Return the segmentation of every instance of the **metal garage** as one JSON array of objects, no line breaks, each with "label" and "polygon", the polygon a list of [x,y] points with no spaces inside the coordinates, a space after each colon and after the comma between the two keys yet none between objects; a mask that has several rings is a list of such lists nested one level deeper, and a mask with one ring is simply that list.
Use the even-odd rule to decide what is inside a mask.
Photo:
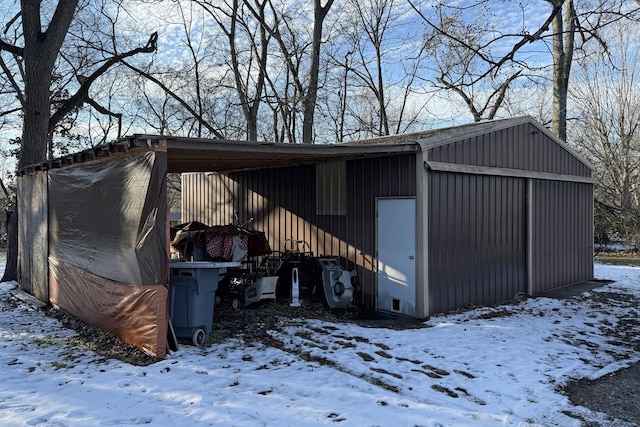
[{"label": "metal garage", "polygon": [[[128,340],[162,358],[166,349],[166,305],[169,262],[169,223],[166,196],[166,173],[182,173],[182,220],[222,226],[231,223],[236,213],[241,218],[254,217],[254,228],[265,232],[273,249],[282,247],[287,239],[305,240],[314,253],[342,257],[348,269],[356,269],[361,286],[354,301],[379,310],[419,318],[475,304],[495,304],[511,300],[520,293],[534,295],[593,277],[593,179],[590,165],[530,116],[354,142],[328,145],[299,145],[138,135],[21,170],[18,177],[19,239],[19,275],[22,288]],[[64,189],[73,185],[73,194]]]},{"label": "metal garage", "polygon": [[547,290],[591,279],[593,275],[593,181],[590,164],[531,117],[521,117],[361,141],[360,145],[370,147],[369,154],[318,159],[314,164],[260,168],[217,174],[183,174],[183,219],[215,224],[230,223],[235,213],[245,218],[254,217],[256,228],[266,231],[272,246],[280,248],[286,239],[306,240],[315,253],[340,256],[357,271],[362,285],[356,301],[377,309],[419,318],[476,304],[495,304],[511,300],[519,294],[536,295]]}]

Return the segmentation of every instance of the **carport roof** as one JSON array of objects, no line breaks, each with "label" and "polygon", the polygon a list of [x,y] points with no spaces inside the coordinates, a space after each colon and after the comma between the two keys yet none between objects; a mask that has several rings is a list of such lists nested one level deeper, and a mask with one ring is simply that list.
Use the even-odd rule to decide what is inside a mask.
[{"label": "carport roof", "polygon": [[392,154],[399,154],[420,151],[420,146],[414,142],[409,142],[398,144],[387,144],[383,143],[373,144],[340,143],[332,144],[294,144],[183,138],[136,135],[137,140],[160,141],[165,141],[167,149],[168,172],[202,172],[207,171],[218,172],[290,166],[348,159],[382,156]]}]

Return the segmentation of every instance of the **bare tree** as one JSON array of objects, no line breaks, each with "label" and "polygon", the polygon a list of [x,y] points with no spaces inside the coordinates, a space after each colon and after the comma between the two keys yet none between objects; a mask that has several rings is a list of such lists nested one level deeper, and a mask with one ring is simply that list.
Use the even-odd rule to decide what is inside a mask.
[{"label": "bare tree", "polygon": [[[456,82],[451,86],[460,88],[474,85],[488,77],[495,76],[506,67],[511,67],[516,70],[531,70],[531,65],[524,54],[531,43],[550,41],[553,67],[552,77],[553,87],[553,106],[552,129],[561,139],[566,140],[567,98],[573,55],[577,48],[582,49],[585,43],[594,39],[604,46],[606,41],[600,35],[602,29],[622,19],[637,21],[640,17],[640,9],[620,0],[606,0],[595,3],[583,3],[578,10],[572,0],[546,0],[551,7],[548,14],[541,24],[532,29],[528,29],[526,17],[529,7],[519,2],[523,17],[523,24],[520,31],[494,29],[493,35],[477,42],[470,32],[450,31],[440,23],[456,18],[458,14],[475,15],[485,13],[495,7],[508,8],[510,2],[500,1],[478,0],[472,3],[458,4],[450,4],[441,1],[434,6],[435,16],[445,17],[438,20],[426,10],[422,10],[417,3],[409,1],[430,30],[429,33],[439,35],[455,45],[465,48],[474,59],[484,64],[483,69],[462,85]],[[507,51],[497,55],[491,54],[496,46],[507,47]],[[498,85],[498,96],[501,89]],[[509,83],[508,77],[504,82]]]},{"label": "bare tree", "polygon": [[[335,0],[327,0],[323,6],[322,0],[314,0],[311,40],[299,40],[298,33],[292,26],[292,21],[284,15],[284,11],[277,8],[272,0],[267,0],[273,23],[270,21],[246,0],[245,4],[277,44],[280,50],[295,91],[294,101],[300,100],[302,107],[302,143],[314,143],[314,119],[318,93],[320,66],[321,47],[323,42],[323,28],[325,20]],[[306,55],[309,48],[307,67],[301,67],[301,62]],[[272,89],[277,88],[272,78],[270,84]],[[300,20],[297,25],[305,25]],[[304,69],[308,70],[305,74]]]},{"label": "bare tree", "polygon": [[433,62],[425,70],[425,79],[437,90],[445,89],[457,94],[463,101],[475,121],[494,118],[506,99],[508,90],[517,79],[525,77],[537,66],[527,63],[527,56],[518,56],[519,51],[531,42],[539,39],[545,34],[558,10],[553,10],[550,16],[532,32],[526,29],[524,19],[520,31],[507,28],[500,28],[501,23],[496,20],[488,1],[482,0],[462,5],[439,2],[430,9],[422,9],[416,4],[410,2],[425,24],[424,42],[425,48],[432,56]]},{"label": "bare tree", "polygon": [[[575,81],[570,92],[578,117],[572,128],[572,140],[577,144],[578,148],[595,166],[595,174],[598,181],[596,188],[596,197],[600,204],[614,209],[616,213],[616,223],[610,232],[614,231],[627,238],[640,236],[640,122],[640,52],[637,47],[640,40],[640,35],[631,24],[617,24],[607,29],[606,33],[608,42],[606,47],[599,45],[588,51],[588,55],[577,62]],[[608,61],[603,60],[604,55],[608,57]]]},{"label": "bare tree", "polygon": [[[253,23],[250,18],[251,14],[245,14],[244,4],[249,2],[238,0],[232,0],[228,2],[216,2],[197,0],[196,2],[213,18],[228,40],[228,54],[237,96],[246,121],[247,139],[256,141],[258,137],[258,116],[263,97],[267,70],[269,38],[265,25],[259,25],[266,21],[265,14],[267,0],[255,0],[250,3],[252,12],[258,17]],[[257,21],[257,25],[252,24]]]}]

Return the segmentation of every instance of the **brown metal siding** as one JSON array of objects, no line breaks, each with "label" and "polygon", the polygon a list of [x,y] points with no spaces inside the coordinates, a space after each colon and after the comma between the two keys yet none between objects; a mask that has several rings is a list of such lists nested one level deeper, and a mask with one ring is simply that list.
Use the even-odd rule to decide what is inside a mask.
[{"label": "brown metal siding", "polygon": [[428,218],[429,246],[429,308],[431,313],[445,312],[473,304],[491,305],[512,299],[518,292],[526,292],[526,209],[525,179],[515,178],[432,172],[429,178],[430,201]]},{"label": "brown metal siding", "polygon": [[532,262],[532,294],[536,295],[547,290],[579,282],[593,278],[593,186],[589,184],[536,180],[532,184]]},{"label": "brown metal siding", "polygon": [[441,162],[500,168],[516,169],[587,177],[591,177],[591,169],[543,132],[541,132],[530,123],[520,125],[433,148],[429,150],[429,160]]},{"label": "brown metal siding", "polygon": [[195,220],[211,225],[232,223],[234,213],[238,213],[241,221],[254,217],[252,228],[265,231],[273,250],[285,249],[285,239],[305,240],[315,254],[341,256],[349,260],[348,268],[357,268],[361,289],[356,301],[373,307],[375,303],[375,228],[375,197],[412,197],[416,195],[415,154],[400,155],[347,161],[346,168],[347,211],[346,216],[316,214],[315,165],[237,172],[227,175],[201,174],[184,174],[182,184],[182,209],[184,222]]}]

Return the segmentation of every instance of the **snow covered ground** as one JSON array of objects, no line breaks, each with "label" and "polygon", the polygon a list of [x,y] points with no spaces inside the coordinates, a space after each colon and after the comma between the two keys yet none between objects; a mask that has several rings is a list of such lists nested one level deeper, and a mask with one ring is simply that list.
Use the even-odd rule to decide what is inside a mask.
[{"label": "snow covered ground", "polygon": [[[185,346],[165,360],[143,368],[112,360],[107,360],[73,343],[75,333],[12,297],[9,292],[17,283],[0,283],[0,426],[130,426],[144,424],[156,426],[309,426],[322,425],[361,426],[580,426],[577,416],[595,423],[605,423],[606,416],[572,405],[556,388],[573,378],[601,376],[640,360],[640,354],[616,335],[616,327],[629,318],[638,316],[640,292],[640,268],[596,265],[596,277],[614,279],[614,283],[566,300],[542,298],[528,300],[520,304],[473,310],[462,314],[434,317],[427,322],[429,328],[399,331],[309,320],[288,321],[276,338],[284,343],[284,350],[232,340],[203,349]],[[5,262],[0,260],[0,276]]]}]

